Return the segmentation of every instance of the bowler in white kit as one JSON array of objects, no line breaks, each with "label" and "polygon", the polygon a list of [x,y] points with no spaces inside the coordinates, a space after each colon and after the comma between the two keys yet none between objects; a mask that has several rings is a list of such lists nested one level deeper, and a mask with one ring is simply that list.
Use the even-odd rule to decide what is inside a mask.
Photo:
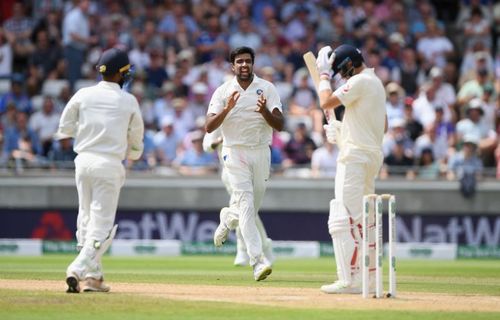
[{"label": "bowler in white kit", "polygon": [[233,50],[230,54],[231,67],[235,77],[218,87],[212,97],[207,111],[206,130],[210,133],[220,127],[222,135],[223,143],[221,154],[224,166],[232,192],[232,205],[228,208],[222,208],[220,215],[220,223],[214,234],[214,246],[220,246],[226,241],[229,231],[239,226],[246,245],[250,263],[253,267],[254,277],[256,281],[264,280],[272,271],[271,263],[263,253],[261,236],[256,225],[257,212],[262,202],[270,172],[270,148],[273,129],[281,131],[284,125],[284,118],[282,112],[282,105],[277,90],[273,84],[256,76],[253,72],[253,67],[255,56],[253,49],[246,47],[240,47]]},{"label": "bowler in white kit", "polygon": [[66,273],[67,293],[80,293],[79,282],[85,280],[83,291],[106,292],[111,288],[104,283],[101,258],[110,245],[116,231],[114,223],[120,191],[125,179],[125,169],[121,161],[127,158],[133,160],[139,159],[143,150],[144,125],[138,103],[134,96],[120,89],[130,76],[130,66],[127,53],[115,48],[103,52],[97,67],[104,79],[96,85],[78,90],[67,104],[62,114],[56,138],[74,138],[74,150],[78,155],[75,159],[75,176],[79,202],[76,237],[80,251],[77,257],[68,267]]},{"label": "bowler in white kit", "polygon": [[[328,293],[361,293],[360,257],[360,244],[361,236],[368,237],[370,243],[374,244],[375,238],[373,222],[367,235],[361,235],[362,208],[363,196],[375,192],[375,179],[383,163],[382,142],[387,125],[385,102],[386,98],[384,86],[372,69],[365,66],[360,50],[349,45],[341,45],[334,50],[329,46],[324,47],[319,51],[316,63],[320,77],[318,91],[321,109],[331,111],[341,105],[346,106],[342,122],[331,120],[329,124],[324,126],[328,141],[337,144],[340,151],[337,162],[337,170],[335,178],[335,198],[331,200],[328,227],[333,242],[338,280],[332,284],[322,286],[321,291]],[[338,73],[348,81],[332,92],[331,77]]]}]

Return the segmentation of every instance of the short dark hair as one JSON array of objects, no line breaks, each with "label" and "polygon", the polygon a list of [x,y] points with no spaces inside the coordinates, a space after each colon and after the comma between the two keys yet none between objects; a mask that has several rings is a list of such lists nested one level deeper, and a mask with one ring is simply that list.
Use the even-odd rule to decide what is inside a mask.
[{"label": "short dark hair", "polygon": [[252,63],[254,63],[255,55],[255,53],[253,49],[249,47],[244,46],[236,48],[230,52],[230,61],[233,65],[236,57],[236,56],[247,53],[251,55]]}]

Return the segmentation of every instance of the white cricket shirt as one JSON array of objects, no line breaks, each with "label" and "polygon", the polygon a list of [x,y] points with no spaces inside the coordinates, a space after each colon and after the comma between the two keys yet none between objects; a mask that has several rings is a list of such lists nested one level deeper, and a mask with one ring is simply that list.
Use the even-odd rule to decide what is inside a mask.
[{"label": "white cricket shirt", "polygon": [[134,96],[120,89],[119,85],[113,82],[101,81],[96,85],[78,90],[66,105],[61,116],[57,138],[74,137],[74,151],[79,154],[86,152],[123,159],[127,156],[134,160],[140,159],[143,149],[143,143],[144,125],[138,103]]},{"label": "white cricket shirt", "polygon": [[[365,68],[362,72],[353,76],[343,85],[336,90],[333,94],[338,97],[345,107],[345,113],[342,121],[341,136],[343,149],[346,148],[359,149],[368,151],[381,152],[385,126],[386,107],[385,109],[386,96],[384,87],[380,79],[376,76],[373,68]],[[340,152],[344,153],[345,149]]]},{"label": "white cricket shirt", "polygon": [[266,108],[272,112],[277,107],[282,113],[282,105],[277,90],[273,84],[254,75],[253,81],[246,90],[242,89],[235,77],[218,87],[212,96],[208,109],[207,114],[215,114],[220,113],[231,95],[235,91],[239,92],[240,96],[235,106],[229,113],[224,120],[221,126],[221,131],[223,139],[223,145],[227,147],[235,146],[256,147],[267,146],[271,144],[273,128],[267,123],[262,115],[256,111],[258,98],[261,94],[267,99]]}]

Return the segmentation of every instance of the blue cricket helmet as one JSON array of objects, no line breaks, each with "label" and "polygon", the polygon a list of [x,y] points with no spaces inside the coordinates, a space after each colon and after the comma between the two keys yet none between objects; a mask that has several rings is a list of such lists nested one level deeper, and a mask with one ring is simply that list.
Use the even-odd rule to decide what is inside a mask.
[{"label": "blue cricket helmet", "polygon": [[340,73],[342,77],[352,76],[354,69],[361,66],[364,61],[361,51],[357,48],[350,45],[344,44],[337,47],[334,51],[335,55],[335,59],[333,63],[332,68],[334,75]]}]

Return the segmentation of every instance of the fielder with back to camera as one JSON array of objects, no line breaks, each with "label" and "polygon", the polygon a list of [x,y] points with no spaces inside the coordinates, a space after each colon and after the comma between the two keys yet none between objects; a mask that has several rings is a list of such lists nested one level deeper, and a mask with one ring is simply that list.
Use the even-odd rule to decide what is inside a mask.
[{"label": "fielder with back to camera", "polygon": [[80,293],[80,281],[85,280],[83,290],[93,292],[106,292],[111,289],[104,283],[101,258],[110,245],[116,231],[114,223],[120,191],[125,179],[125,171],[122,161],[126,158],[137,160],[142,155],[144,126],[138,103],[135,97],[121,89],[130,77],[130,66],[127,53],[115,48],[103,52],[98,64],[98,70],[104,78],[96,85],[78,90],[66,105],[62,114],[56,138],[74,138],[74,150],[78,155],[75,159],[75,177],[79,201],[76,235],[80,252],[73,262],[68,267],[66,273],[67,293]]},{"label": "fielder with back to camera", "polygon": [[212,97],[207,111],[206,130],[209,134],[221,126],[223,142],[221,153],[224,166],[232,192],[232,202],[235,207],[223,208],[220,213],[220,223],[214,234],[214,246],[220,246],[226,241],[229,231],[239,226],[246,246],[250,262],[253,268],[254,278],[257,282],[263,280],[272,272],[271,262],[264,256],[262,248],[262,238],[256,225],[257,211],[262,202],[270,172],[270,147],[273,129],[282,130],[284,123],[280,98],[273,84],[256,76],[253,72],[253,67],[255,56],[253,49],[246,47],[239,47],[230,52],[231,67],[235,76],[217,88]]},{"label": "fielder with back to camera", "polygon": [[[224,170],[223,162],[221,156],[222,141],[223,141],[220,127],[210,133],[205,133],[203,141],[203,147],[205,152],[212,152],[217,151],[220,162],[222,165],[221,179],[230,197],[229,207],[235,208],[234,197],[232,197],[232,191],[228,180],[228,176],[226,170]],[[262,240],[262,249],[265,256],[272,265],[274,259],[272,248],[272,241],[268,236],[262,221],[258,213],[259,208],[256,208],[257,215],[256,218],[256,224]],[[247,248],[241,233],[241,229],[237,226],[236,231],[237,240],[236,255],[234,262],[234,266],[245,266],[249,264],[249,257],[247,253]]]},{"label": "fielder with back to camera", "polygon": [[[335,178],[335,198],[331,200],[328,227],[333,242],[338,280],[331,284],[322,286],[321,290],[326,293],[361,293],[360,256],[360,248],[361,236],[368,236],[369,242],[375,244],[375,231],[372,223],[367,235],[361,235],[362,207],[363,195],[372,194],[375,190],[375,179],[383,163],[382,142],[383,136],[387,128],[387,122],[385,104],[386,99],[384,87],[381,81],[375,74],[373,68],[366,67],[360,50],[350,45],[342,45],[333,50],[329,45],[320,49],[316,62],[320,78],[318,89],[320,107],[326,111],[344,104],[345,110],[342,122],[335,120],[324,126],[328,142],[337,143],[340,151],[337,162],[337,172]],[[331,77],[338,73],[348,81],[333,92],[331,86]],[[374,265],[369,268],[373,273]]]}]

